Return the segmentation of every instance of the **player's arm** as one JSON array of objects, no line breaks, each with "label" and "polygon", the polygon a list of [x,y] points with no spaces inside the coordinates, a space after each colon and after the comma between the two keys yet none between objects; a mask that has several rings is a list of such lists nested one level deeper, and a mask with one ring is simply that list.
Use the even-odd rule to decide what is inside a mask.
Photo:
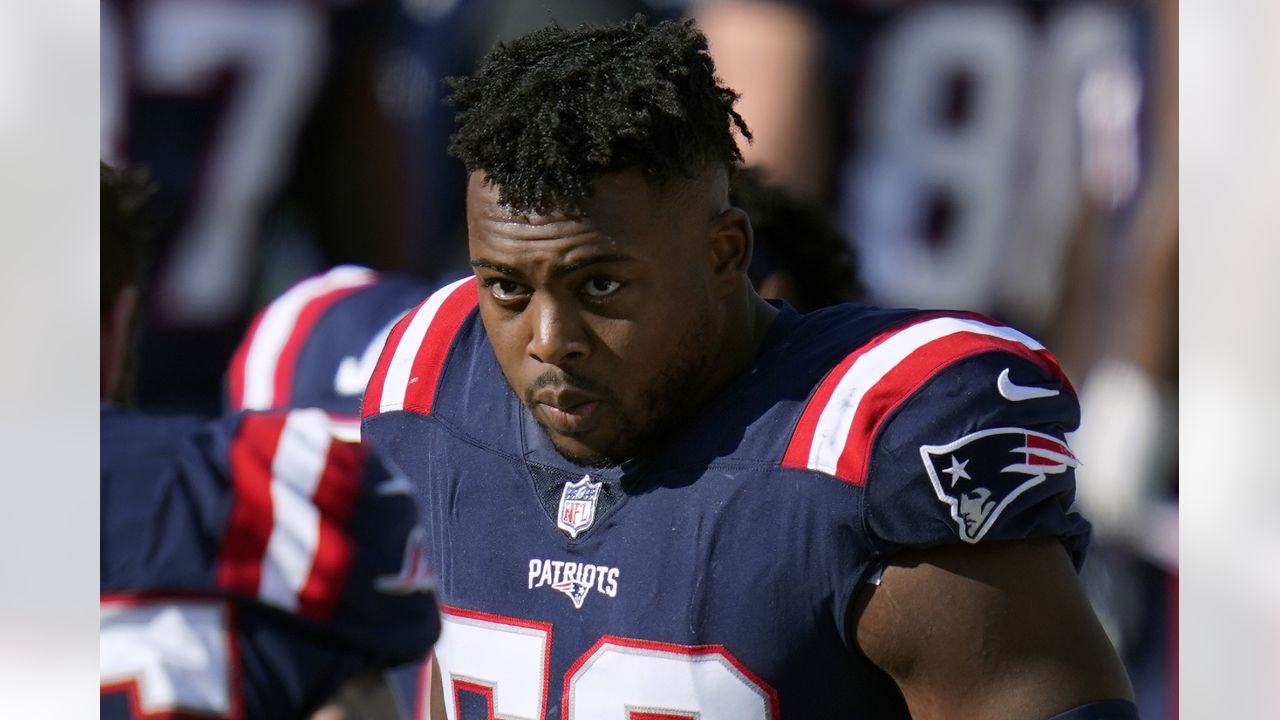
[{"label": "player's arm", "polygon": [[[851,607],[849,625],[862,652],[897,682],[915,719],[966,717],[1027,720],[1049,718],[1090,703],[1116,699],[1132,701],[1132,691],[1119,659],[1098,622],[1080,586],[1068,554],[1055,538],[1045,538],[902,551],[889,562],[878,586],[868,588]],[[1100,707],[1080,716],[1084,718],[1110,718]]]},{"label": "player's arm", "polygon": [[[846,639],[898,683],[913,717],[1042,720],[1107,700],[1128,708],[1117,715],[1101,706],[1079,711],[1058,720],[1106,720],[1135,717],[1129,680],[1075,577],[1089,538],[1089,524],[1074,510],[1076,457],[1065,437],[1079,424],[1079,405],[1070,383],[1045,347],[1016,330],[973,315],[927,316],[889,330],[848,371],[865,391],[855,398],[850,437],[835,469],[863,489],[860,525],[882,571],[878,586],[852,585],[843,621]],[[860,460],[863,443],[870,443],[869,455]],[[836,392],[829,402],[847,400]]]}]

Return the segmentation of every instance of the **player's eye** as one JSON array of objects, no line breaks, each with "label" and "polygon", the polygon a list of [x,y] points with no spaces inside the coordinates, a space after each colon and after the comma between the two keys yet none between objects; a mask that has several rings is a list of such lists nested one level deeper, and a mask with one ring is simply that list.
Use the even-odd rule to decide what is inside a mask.
[{"label": "player's eye", "polygon": [[593,299],[603,299],[617,292],[623,286],[621,282],[609,278],[597,277],[589,280],[584,284],[582,289],[585,294]]},{"label": "player's eye", "polygon": [[528,289],[519,283],[509,280],[501,278],[492,278],[484,281],[484,285],[495,299],[502,301],[510,301],[520,299],[528,294]]}]

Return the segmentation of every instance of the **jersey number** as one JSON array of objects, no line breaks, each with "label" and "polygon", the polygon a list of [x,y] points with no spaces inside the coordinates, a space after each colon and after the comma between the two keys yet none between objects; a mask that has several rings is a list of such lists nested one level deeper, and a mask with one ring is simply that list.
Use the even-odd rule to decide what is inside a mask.
[{"label": "jersey number", "polygon": [[174,319],[199,322],[224,320],[243,296],[236,288],[249,271],[258,214],[279,185],[299,126],[317,90],[327,49],[323,15],[312,2],[225,2],[218,0],[138,2],[132,14],[132,42],[126,46],[124,18],[104,2],[102,29],[103,150],[110,158],[127,121],[122,91],[132,82],[143,93],[183,97],[204,94],[222,78],[234,79],[207,156],[199,192],[157,289]]},{"label": "jersey number", "polygon": [[129,697],[131,718],[169,717],[238,718],[242,716],[236,677],[236,651],[230,629],[230,608],[225,601],[185,599],[140,601],[132,598],[112,599],[103,597],[100,607],[100,688],[102,695],[124,691]]},{"label": "jersey number", "polygon": [[1043,319],[1057,302],[1059,266],[1083,189],[1113,207],[1128,198],[1136,181],[1138,78],[1127,18],[1117,10],[1093,3],[1071,4],[1051,14],[1042,29],[999,3],[927,5],[911,12],[888,32],[872,60],[870,91],[877,101],[864,107],[867,151],[845,168],[846,203],[843,221],[859,245],[868,284],[879,300],[891,304],[956,307],[991,312],[995,306],[1009,301]]},{"label": "jersey number", "polygon": [[[604,636],[573,663],[564,676],[560,716],[568,720],[769,720],[778,717],[776,693],[748,670],[722,646],[687,646]],[[448,608],[443,611],[444,629],[435,650],[443,681],[444,703],[449,720],[545,720],[550,677],[550,646],[553,628],[550,624]],[[462,708],[464,693],[483,698],[487,713],[473,718]],[[705,705],[705,698],[715,698],[715,707]]]}]

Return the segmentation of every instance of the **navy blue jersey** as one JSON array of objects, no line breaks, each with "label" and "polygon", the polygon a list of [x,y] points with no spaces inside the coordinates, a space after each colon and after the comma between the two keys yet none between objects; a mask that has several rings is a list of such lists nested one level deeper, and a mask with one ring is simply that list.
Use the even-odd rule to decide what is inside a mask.
[{"label": "navy blue jersey", "polygon": [[315,409],[234,415],[215,421],[158,417],[106,407],[101,415],[101,641],[102,717],[298,718],[334,693],[343,680],[357,672],[421,658],[439,632],[438,617],[422,553],[422,530],[402,479],[392,477],[355,439],[358,428]]},{"label": "navy blue jersey", "polygon": [[340,416],[355,418],[359,413],[360,399],[393,324],[430,294],[434,287],[419,281],[371,271],[359,266],[340,266],[295,284],[258,313],[233,357],[227,376],[226,407],[233,411],[315,407]]},{"label": "navy blue jersey", "polygon": [[1052,357],[1032,338],[979,316],[839,306],[803,316],[783,306],[752,366],[658,449],[612,469],[582,467],[565,460],[505,382],[475,307],[476,283],[461,280],[436,293],[394,327],[364,399],[362,436],[410,480],[421,502],[430,562],[438,574],[445,629],[436,649],[449,718],[673,718],[907,718],[898,689],[848,643],[847,611],[854,596],[899,549],[1056,535],[1079,564],[1088,536],[1088,523],[1072,511],[1075,460],[1063,437],[1078,424],[1077,398]]}]

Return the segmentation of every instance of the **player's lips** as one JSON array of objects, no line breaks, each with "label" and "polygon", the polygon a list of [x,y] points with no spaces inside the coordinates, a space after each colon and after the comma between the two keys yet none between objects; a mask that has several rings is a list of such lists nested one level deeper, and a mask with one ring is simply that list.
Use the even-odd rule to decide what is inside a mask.
[{"label": "player's lips", "polygon": [[535,397],[536,408],[540,409],[547,426],[558,433],[572,435],[586,432],[595,427],[601,403],[599,399],[577,392],[566,391],[557,393],[547,393]]}]

